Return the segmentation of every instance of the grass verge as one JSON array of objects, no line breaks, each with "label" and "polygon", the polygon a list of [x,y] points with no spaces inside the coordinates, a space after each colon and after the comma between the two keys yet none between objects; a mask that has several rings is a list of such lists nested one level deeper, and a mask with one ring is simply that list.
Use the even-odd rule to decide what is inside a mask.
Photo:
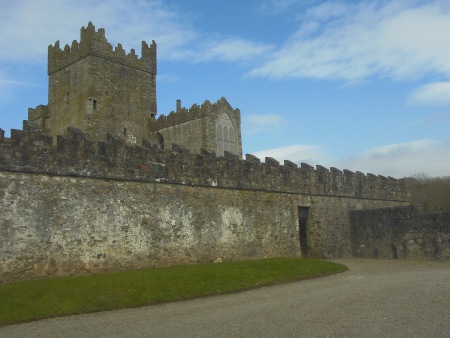
[{"label": "grass verge", "polygon": [[321,260],[290,258],[271,259],[231,262],[216,264],[187,265],[86,276],[71,276],[13,283],[0,286],[0,325],[4,325],[59,316],[85,313],[162,303],[233,292],[263,286],[329,275],[347,270],[343,265]]}]

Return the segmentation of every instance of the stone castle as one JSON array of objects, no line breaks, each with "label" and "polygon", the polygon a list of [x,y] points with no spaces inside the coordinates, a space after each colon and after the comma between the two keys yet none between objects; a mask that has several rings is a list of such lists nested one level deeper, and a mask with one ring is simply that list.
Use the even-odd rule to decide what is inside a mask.
[{"label": "stone castle", "polygon": [[156,44],[154,40],[150,46],[143,40],[140,59],[133,48],[128,55],[119,43],[115,49],[107,42],[104,29],[95,30],[94,25],[90,22],[87,27],[81,29],[80,43],[74,40],[71,46],[67,45],[62,51],[58,42],[48,48],[49,101],[47,106],[42,105],[29,110],[29,121],[35,123],[38,129],[48,134],[54,138],[65,133],[68,126],[82,130],[92,139],[105,141],[108,134],[121,137],[130,145],[141,145],[143,140],[152,140],[158,143],[161,148],[171,149],[171,144],[180,144],[190,151],[198,154],[202,148],[215,151],[219,155],[224,155],[224,150],[242,157],[242,146],[240,128],[240,111],[233,109],[223,98],[213,105],[206,101],[201,107],[196,105],[189,110],[181,107],[181,102],[177,101],[177,113],[171,112],[166,118],[163,114],[156,120],[157,111],[156,92]]},{"label": "stone castle", "polygon": [[[141,59],[132,51],[127,55],[120,44],[114,50],[106,40],[105,31],[90,24],[81,30],[81,39],[61,50],[58,42],[48,47],[49,103],[30,110],[22,130],[12,130],[10,139],[0,130],[0,281],[35,278],[50,275],[82,274],[175,264],[283,256],[304,256],[325,258],[358,256],[408,257],[400,234],[395,243],[387,235],[368,251],[365,239],[374,227],[361,231],[359,212],[377,212],[381,208],[399,207],[402,213],[419,214],[411,205],[407,180],[304,164],[298,165],[287,160],[282,164],[267,156],[263,162],[248,153],[243,161],[239,110],[232,108],[224,98],[213,104],[208,101],[185,110],[177,100],[176,111],[156,118],[156,44],[142,42]],[[423,255],[436,255],[436,250],[428,249]],[[447,249],[441,245],[440,254]]]}]

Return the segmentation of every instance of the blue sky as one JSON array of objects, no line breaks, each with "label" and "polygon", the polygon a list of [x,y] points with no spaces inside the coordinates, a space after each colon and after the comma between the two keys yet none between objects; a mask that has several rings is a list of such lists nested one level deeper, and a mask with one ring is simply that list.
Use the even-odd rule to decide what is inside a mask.
[{"label": "blue sky", "polygon": [[59,39],[62,45],[79,39],[79,30],[91,20],[97,28],[105,28],[108,41],[114,45],[121,42],[126,50],[133,48],[139,53],[142,40],[156,40],[158,47],[158,65],[157,88],[158,114],[167,114],[174,109],[177,98],[187,107],[209,100],[214,102],[224,96],[232,106],[241,110],[243,150],[262,158],[269,156],[281,161],[288,160],[384,175],[398,178],[421,173],[433,176],[450,176],[450,4],[448,0],[344,1],[291,0],[230,0],[224,1],[202,0],[80,0],[75,2],[68,0],[0,0],[1,15],[0,26],[0,126],[9,135],[10,128],[21,129],[28,108],[47,103],[47,47]]}]

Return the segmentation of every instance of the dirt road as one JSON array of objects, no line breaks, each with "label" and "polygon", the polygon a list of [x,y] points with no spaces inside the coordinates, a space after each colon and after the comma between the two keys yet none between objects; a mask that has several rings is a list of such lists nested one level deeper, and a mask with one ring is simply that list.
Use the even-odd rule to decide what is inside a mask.
[{"label": "dirt road", "polygon": [[233,294],[177,303],[53,319],[0,328],[0,337],[450,337],[450,262],[345,259],[336,261],[348,266],[350,271],[329,277],[269,287]]}]

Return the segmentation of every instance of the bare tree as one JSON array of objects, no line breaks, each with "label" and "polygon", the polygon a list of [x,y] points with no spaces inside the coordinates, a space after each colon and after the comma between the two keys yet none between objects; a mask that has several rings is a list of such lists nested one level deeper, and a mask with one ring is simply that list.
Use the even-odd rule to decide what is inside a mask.
[{"label": "bare tree", "polygon": [[423,173],[419,173],[409,178],[411,190],[412,204],[419,204],[423,205],[425,211],[427,212],[450,211],[450,176],[440,177],[431,177]]}]

